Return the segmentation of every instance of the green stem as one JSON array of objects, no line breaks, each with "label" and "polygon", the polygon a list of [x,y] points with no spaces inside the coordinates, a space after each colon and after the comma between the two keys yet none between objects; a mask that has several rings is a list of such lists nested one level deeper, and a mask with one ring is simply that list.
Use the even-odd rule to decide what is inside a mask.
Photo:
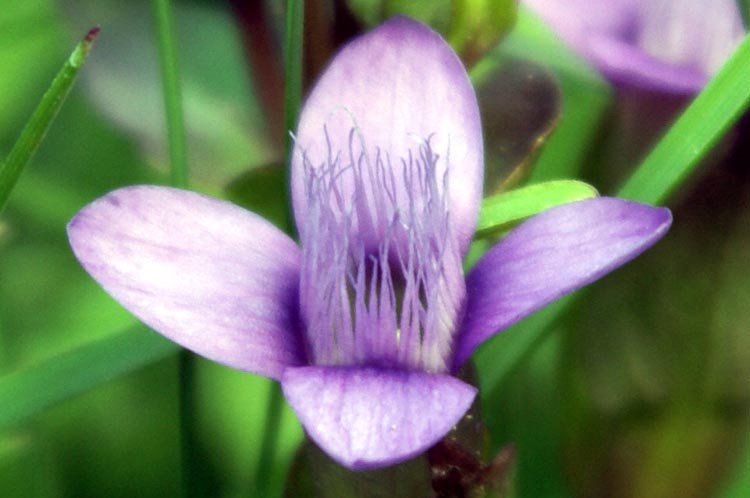
[{"label": "green stem", "polygon": [[[185,188],[188,184],[188,173],[184,118],[172,12],[169,0],[153,0],[153,8],[156,21],[159,55],[168,140],[170,164],[170,178],[172,186]],[[181,350],[179,356],[178,372],[179,378],[179,407],[181,446],[183,494],[187,497],[199,496],[200,478],[198,462],[196,455],[198,444],[197,433],[195,425],[195,408],[196,402],[195,377],[196,361],[194,355],[186,350]]]},{"label": "green stem", "polygon": [[0,213],[4,209],[10,195],[23,169],[36,151],[67,96],[79,71],[85,60],[99,31],[98,26],[89,31],[82,41],[78,44],[55,78],[23,130],[6,159],[0,166]]},{"label": "green stem", "polygon": [[[287,155],[287,164],[290,165],[293,152],[294,142],[289,132],[295,131],[302,98],[303,50],[304,18],[304,0],[288,0],[286,15],[286,33],[284,49],[285,71],[284,115],[285,147]],[[289,231],[293,232],[295,226],[290,208],[287,215],[287,226]],[[290,192],[290,168],[287,168],[287,187],[284,192],[288,196]],[[291,207],[290,199],[286,199],[286,206]]]},{"label": "green stem", "polygon": [[197,455],[198,442],[195,418],[196,395],[195,382],[196,363],[194,354],[187,350],[183,349],[178,354],[178,367],[179,377],[178,381],[179,407],[179,418],[183,495],[187,498],[200,497],[200,472],[199,459]]},{"label": "green stem", "polygon": [[[302,80],[304,17],[304,0],[288,0],[286,18],[286,40],[284,53],[285,63],[285,85],[284,118],[285,131],[289,132],[295,129],[302,99]],[[286,137],[287,154],[290,154],[294,143],[287,132]]]},{"label": "green stem", "polygon": [[[304,0],[288,0],[286,7],[286,33],[284,49],[285,69],[284,122],[285,135],[284,140],[287,156],[287,164],[291,164],[291,156],[294,144],[289,132],[295,129],[302,99],[302,73],[304,18]],[[254,498],[266,498],[269,494],[270,477],[276,457],[283,402],[280,386],[275,382],[270,384],[265,417],[265,429],[262,436],[261,451],[255,477]],[[294,225],[291,210],[287,211],[287,228],[292,232]],[[287,168],[286,195],[290,193],[289,182],[289,168]],[[286,205],[290,208],[291,204],[287,198]]]},{"label": "green stem", "polygon": [[269,497],[269,489],[275,461],[276,451],[282,415],[283,397],[279,384],[275,382],[270,382],[268,389],[268,398],[266,408],[265,428],[262,439],[260,451],[260,457],[256,471],[255,478],[255,487],[253,495],[254,498],[265,498]]},{"label": "green stem", "polygon": [[166,118],[170,163],[171,185],[178,187],[187,187],[188,174],[184,119],[175,41],[173,17],[169,0],[153,0],[153,4],[157,27],[158,45]]}]

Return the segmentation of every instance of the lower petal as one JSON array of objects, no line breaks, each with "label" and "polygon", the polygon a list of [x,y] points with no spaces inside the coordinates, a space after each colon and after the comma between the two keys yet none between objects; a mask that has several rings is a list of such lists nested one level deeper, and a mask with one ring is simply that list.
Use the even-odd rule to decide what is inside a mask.
[{"label": "lower petal", "polygon": [[311,438],[336,461],[352,470],[363,470],[387,466],[401,462],[420,454],[442,439],[468,410],[476,394],[475,388],[451,376],[366,367],[312,367],[287,368],[281,381],[284,394]]}]

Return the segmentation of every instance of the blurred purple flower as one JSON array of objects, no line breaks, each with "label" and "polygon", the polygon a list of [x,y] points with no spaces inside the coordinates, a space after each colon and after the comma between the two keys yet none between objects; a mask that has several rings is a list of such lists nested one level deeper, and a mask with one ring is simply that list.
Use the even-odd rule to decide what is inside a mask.
[{"label": "blurred purple flower", "polygon": [[567,43],[615,83],[668,92],[686,94],[697,93],[720,67],[740,42],[744,33],[740,14],[736,0],[521,0],[540,16]]},{"label": "blurred purple flower", "polygon": [[114,297],[153,329],[199,354],[229,366],[279,380],[286,397],[311,438],[334,459],[353,470],[390,465],[420,454],[441,439],[470,407],[477,390],[454,376],[476,347],[491,336],[562,295],[592,281],[642,252],[665,233],[672,219],[668,210],[610,198],[583,201],[553,209],[521,225],[487,253],[465,280],[461,262],[471,240],[481,200],[483,170],[482,131],[474,92],[460,61],[441,37],[420,23],[399,17],[345,46],[318,82],[302,110],[292,165],[292,198],[301,246],[259,216],[228,203],[191,192],[151,185],[119,189],[85,207],[69,224],[69,239],[84,268]]}]

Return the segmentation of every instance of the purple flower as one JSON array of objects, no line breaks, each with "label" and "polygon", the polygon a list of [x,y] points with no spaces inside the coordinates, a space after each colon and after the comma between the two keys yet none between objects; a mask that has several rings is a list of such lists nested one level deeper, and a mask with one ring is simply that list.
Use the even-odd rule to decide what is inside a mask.
[{"label": "purple flower", "polygon": [[310,437],[334,459],[353,470],[391,465],[419,454],[440,440],[470,407],[477,390],[454,376],[476,347],[491,336],[562,295],[588,283],[642,252],[666,232],[672,219],[668,210],[610,198],[583,201],[553,209],[521,225],[485,255],[465,280],[461,264],[472,237],[482,195],[482,133],[475,95],[461,63],[441,37],[420,23],[397,17],[345,47],[319,80],[302,110],[292,165],[292,198],[301,245],[258,216],[228,203],[188,191],[152,186],[125,187],[86,206],[69,224],[69,239],[84,268],[115,298],[152,328],[191,350],[225,365],[276,379]]},{"label": "purple flower", "polygon": [[742,39],[744,32],[736,0],[521,0],[550,25],[561,38],[609,78],[617,83],[676,93],[697,93],[720,67]]}]

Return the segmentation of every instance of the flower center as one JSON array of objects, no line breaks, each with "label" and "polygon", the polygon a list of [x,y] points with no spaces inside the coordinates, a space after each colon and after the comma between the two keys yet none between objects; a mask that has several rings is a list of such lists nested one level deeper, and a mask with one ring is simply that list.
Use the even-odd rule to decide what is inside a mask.
[{"label": "flower center", "polygon": [[428,140],[418,143],[409,155],[395,160],[380,151],[368,155],[363,139],[352,130],[345,161],[339,151],[329,151],[327,163],[316,166],[304,159],[307,205],[306,222],[302,235],[302,262],[300,301],[312,362],[319,365],[373,365],[443,373],[449,369],[454,335],[465,293],[460,254],[449,216],[447,174],[437,175],[439,156],[434,153]]}]

